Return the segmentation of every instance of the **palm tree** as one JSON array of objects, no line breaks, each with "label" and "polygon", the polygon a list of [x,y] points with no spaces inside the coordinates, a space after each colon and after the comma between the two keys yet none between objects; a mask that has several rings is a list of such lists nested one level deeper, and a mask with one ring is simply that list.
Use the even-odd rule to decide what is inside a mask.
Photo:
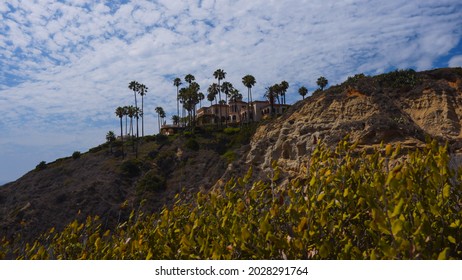
[{"label": "palm tree", "polygon": [[279,86],[280,88],[280,93],[282,101],[282,104],[286,105],[286,100],[285,95],[287,91],[287,90],[289,87],[289,85],[287,81],[282,81]]},{"label": "palm tree", "polygon": [[[251,88],[255,85],[256,81],[254,77],[253,76],[248,74],[249,75],[245,75],[242,79],[242,83],[248,88],[248,107],[247,105],[248,111],[249,116],[250,114],[250,107],[252,103],[252,99]],[[252,114],[252,121],[253,119],[253,112]]]},{"label": "palm tree", "polygon": [[205,99],[205,95],[201,92],[198,93],[199,104],[199,108],[202,108],[201,101]]},{"label": "palm tree", "polygon": [[110,147],[110,151],[111,155],[113,153],[112,148],[112,144],[116,139],[115,133],[113,131],[109,131],[106,135],[106,139],[107,143],[109,143]]},{"label": "palm tree", "polygon": [[277,84],[267,88],[267,90],[265,94],[265,98],[266,96],[268,100],[269,100],[271,108],[271,116],[273,116],[275,112],[274,109],[274,100],[277,95],[277,86],[278,86]]},{"label": "palm tree", "polygon": [[319,77],[317,81],[317,85],[319,86],[321,91],[327,86],[328,82],[328,81],[325,77],[321,76],[322,77]]},{"label": "palm tree", "polygon": [[179,87],[182,83],[180,78],[178,77],[174,79],[173,83],[174,85],[177,89],[176,100],[177,98],[177,114],[178,118],[180,116],[179,109]]},{"label": "palm tree", "polygon": [[[233,90],[233,86],[232,83],[228,82],[223,82],[222,86],[221,87],[222,91],[225,95],[225,104],[229,103],[228,102],[228,97],[229,97],[232,90]],[[226,106],[226,117],[225,122],[226,120],[226,126],[227,126],[229,114],[228,110],[228,106]]]},{"label": "palm tree", "polygon": [[184,79],[186,79],[184,80],[190,84],[194,81],[195,81],[195,77],[191,74],[187,74]]},{"label": "palm tree", "polygon": [[[135,99],[135,108],[138,108],[137,103],[136,93],[140,90],[139,89],[140,84],[136,81],[131,81],[129,84],[129,89],[133,90]],[[138,125],[138,117],[137,120],[137,132],[136,136],[138,137],[139,136]]]},{"label": "palm tree", "polygon": [[135,115],[135,107],[131,105],[129,107],[128,105],[127,112],[128,116],[130,119],[130,130],[129,128],[130,133],[128,133],[132,136],[134,136],[133,129],[133,118]]},{"label": "palm tree", "polygon": [[120,128],[122,145],[122,155],[124,159],[123,141],[123,130],[122,119],[124,115],[124,111],[125,111],[123,107],[117,107],[115,113],[120,119]]},{"label": "palm tree", "polygon": [[[213,76],[217,79],[218,83],[218,88],[219,100],[219,104],[221,104],[221,88],[220,84],[221,80],[225,79],[226,73],[223,69],[217,69],[213,74]],[[221,105],[219,109],[220,121],[220,126],[222,123],[222,118],[221,109]]]},{"label": "palm tree", "polygon": [[161,107],[156,107],[155,110],[156,114],[157,112],[158,118],[158,123],[159,135],[161,131],[161,119],[160,121],[162,113],[165,114],[163,108]]},{"label": "palm tree", "polygon": [[303,100],[304,100],[305,95],[308,93],[308,89],[306,87],[302,86],[303,87],[300,87],[298,91],[301,96],[302,96]]},{"label": "palm tree", "polygon": [[173,124],[177,126],[178,126],[178,125],[180,121],[180,117],[177,115],[173,115],[172,118]]},{"label": "palm tree", "polygon": [[127,125],[128,115],[128,110],[129,106],[124,106],[123,109],[124,109],[125,123],[125,135],[128,135]]},{"label": "palm tree", "polygon": [[146,95],[148,88],[143,84],[139,84],[138,92],[141,96],[142,98],[142,105],[140,113],[142,120],[142,137],[144,137],[144,98],[143,98],[145,94]]}]

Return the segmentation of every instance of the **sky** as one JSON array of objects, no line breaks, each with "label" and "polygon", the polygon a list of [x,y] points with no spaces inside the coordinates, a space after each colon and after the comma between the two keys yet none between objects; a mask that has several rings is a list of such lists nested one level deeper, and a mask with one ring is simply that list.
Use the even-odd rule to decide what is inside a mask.
[{"label": "sky", "polygon": [[176,111],[176,89],[173,85],[173,78],[193,74],[204,93],[214,81],[213,72],[222,68],[226,73],[226,79],[242,92],[247,93],[241,81],[246,74],[254,75],[257,82],[252,91],[254,98],[262,100],[266,87],[285,80],[289,83],[287,102],[293,103],[301,99],[297,89],[303,85],[311,92],[317,88],[316,79],[322,75],[329,80],[329,85],[341,83],[349,76],[360,73],[374,75],[397,69],[429,70],[434,68],[462,66],[462,2],[458,0],[344,0],[219,0],[100,1],[96,0],[3,0],[0,4],[0,184],[17,179],[42,161],[51,162],[58,158],[70,156],[75,151],[85,152],[90,148],[105,142],[105,134],[111,130],[118,132],[119,120],[114,111],[117,106],[134,105],[133,92],[127,88],[130,81],[135,80],[149,87],[144,103],[145,119],[145,134],[157,134],[157,121],[154,107],[161,106],[166,111],[168,121]]}]

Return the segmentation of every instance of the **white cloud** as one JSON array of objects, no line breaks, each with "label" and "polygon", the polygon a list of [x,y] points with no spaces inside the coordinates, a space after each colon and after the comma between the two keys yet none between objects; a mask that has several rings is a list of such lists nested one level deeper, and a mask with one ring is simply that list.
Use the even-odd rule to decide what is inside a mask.
[{"label": "white cloud", "polygon": [[449,61],[448,66],[451,67],[462,67],[462,55],[455,55],[457,56],[453,56]]},{"label": "white cloud", "polygon": [[[374,74],[395,68],[427,69],[433,67],[438,59],[451,53],[450,66],[461,65],[461,50],[453,50],[461,40],[462,4],[455,0],[410,1],[406,0],[380,1],[332,1],[310,0],[266,1],[262,0],[208,1],[129,1],[123,4],[85,0],[61,2],[43,0],[23,2],[11,1],[0,3],[1,22],[0,27],[0,111],[7,113],[0,124],[0,130],[11,139],[18,139],[20,134],[14,127],[25,127],[33,135],[43,135],[51,141],[35,143],[49,148],[69,141],[67,137],[71,130],[88,132],[75,134],[77,140],[66,145],[71,153],[76,141],[95,145],[84,141],[88,138],[104,140],[108,122],[113,122],[115,131],[119,122],[114,114],[115,107],[133,103],[133,93],[126,87],[132,79],[144,83],[149,87],[145,105],[147,131],[156,131],[154,108],[162,105],[168,113],[176,112],[175,90],[169,77],[178,76],[182,78],[189,73],[194,74],[204,91],[213,80],[212,71],[222,67],[227,73],[227,79],[244,92],[241,77],[250,73],[257,78],[254,95],[261,99],[266,86],[286,79],[291,85],[300,84],[314,88],[317,77],[323,75],[333,84],[340,82],[347,76],[362,72]],[[288,100],[298,100],[297,87],[289,87]],[[55,129],[59,132],[50,136],[47,131]],[[92,120],[92,130],[87,129],[88,121]],[[15,52],[19,47],[22,51],[21,55]],[[23,82],[11,83],[13,78]],[[0,159],[1,164],[8,159]]]}]

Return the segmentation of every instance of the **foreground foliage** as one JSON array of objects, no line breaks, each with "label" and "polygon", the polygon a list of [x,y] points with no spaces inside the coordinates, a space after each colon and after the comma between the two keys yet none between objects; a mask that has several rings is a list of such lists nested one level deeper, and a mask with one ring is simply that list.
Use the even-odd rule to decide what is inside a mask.
[{"label": "foreground foliage", "polygon": [[85,223],[73,222],[60,232],[50,231],[31,244],[23,245],[17,241],[10,243],[4,239],[0,246],[0,258],[40,259],[314,259],[460,259],[462,255],[461,207],[462,191],[460,173],[450,170],[447,149],[434,142],[427,144],[427,148],[410,153],[406,158],[400,156],[400,148],[388,145],[370,154],[356,154],[355,146],[343,140],[334,151],[320,144],[311,154],[309,165],[304,167],[306,178],[292,181],[287,187],[277,187],[278,167],[274,165],[273,177],[267,182],[250,182],[250,172],[243,178],[229,181],[223,188],[209,193],[198,193],[192,203],[178,197],[174,206],[159,213],[148,215],[134,210],[128,221],[121,224],[113,231],[103,229],[98,217],[88,217]]}]

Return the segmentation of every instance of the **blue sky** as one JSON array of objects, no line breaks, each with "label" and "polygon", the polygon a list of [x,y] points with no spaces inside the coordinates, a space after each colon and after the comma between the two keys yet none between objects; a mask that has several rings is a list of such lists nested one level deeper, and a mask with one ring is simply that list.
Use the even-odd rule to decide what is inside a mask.
[{"label": "blue sky", "polygon": [[128,83],[133,79],[150,87],[145,101],[145,130],[147,134],[157,133],[154,107],[163,106],[169,119],[176,110],[175,91],[171,77],[193,74],[204,91],[213,80],[213,72],[220,67],[227,72],[226,80],[245,93],[241,78],[250,73],[258,80],[253,91],[255,97],[262,97],[265,87],[284,80],[289,81],[288,102],[299,100],[298,87],[304,85],[312,91],[319,76],[325,76],[331,84],[336,84],[357,73],[376,74],[396,69],[410,68],[424,70],[440,67],[462,67],[462,2],[458,0],[358,0],[298,0],[276,1],[262,0],[208,1],[180,1],[170,0],[148,1],[42,0],[7,0],[0,2],[0,113],[0,183],[16,179],[43,160],[49,162],[61,157],[69,156],[76,150],[83,152],[105,141],[105,133],[110,130],[117,131],[119,122],[113,111],[117,106],[133,104],[133,94],[128,88]]}]

